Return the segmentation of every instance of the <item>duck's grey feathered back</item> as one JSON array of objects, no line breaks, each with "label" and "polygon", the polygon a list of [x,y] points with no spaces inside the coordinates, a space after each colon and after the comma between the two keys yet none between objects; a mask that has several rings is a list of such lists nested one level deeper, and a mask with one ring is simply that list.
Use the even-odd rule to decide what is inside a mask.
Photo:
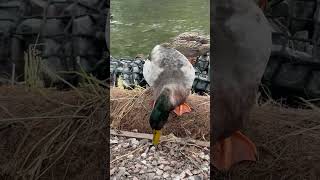
[{"label": "duck's grey feathered back", "polygon": [[156,45],[153,49],[150,55],[150,60],[145,62],[143,73],[145,78],[147,82],[154,90],[155,98],[160,94],[163,88],[167,87],[171,89],[175,89],[179,92],[184,94],[185,93],[189,94],[192,87],[193,81],[195,77],[195,71],[193,67],[186,57],[178,51],[172,48],[167,48],[160,45]]}]

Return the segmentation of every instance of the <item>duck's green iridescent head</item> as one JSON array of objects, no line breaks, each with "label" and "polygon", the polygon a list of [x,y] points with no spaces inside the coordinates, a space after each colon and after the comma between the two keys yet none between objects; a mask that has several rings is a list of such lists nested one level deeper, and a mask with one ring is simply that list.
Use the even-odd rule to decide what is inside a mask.
[{"label": "duck's green iridescent head", "polygon": [[169,116],[170,111],[174,108],[173,107],[170,101],[169,93],[170,92],[166,90],[164,91],[163,91],[156,101],[155,105],[152,111],[149,121],[150,125],[153,130],[154,135],[153,144],[156,145],[158,144],[160,138],[161,130],[167,121]]}]

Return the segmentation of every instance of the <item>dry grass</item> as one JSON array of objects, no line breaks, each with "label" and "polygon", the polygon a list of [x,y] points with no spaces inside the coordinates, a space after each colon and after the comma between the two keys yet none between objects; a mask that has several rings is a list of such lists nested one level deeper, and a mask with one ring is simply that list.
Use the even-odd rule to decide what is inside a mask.
[{"label": "dry grass", "polygon": [[36,49],[35,50],[35,45],[30,45],[27,52],[24,53],[25,66],[24,69],[24,78],[26,85],[27,86],[31,88],[37,88],[42,86],[42,82],[40,76],[41,62],[40,51]]},{"label": "dry grass", "polygon": [[[91,83],[90,86],[75,90],[66,92],[47,89],[31,89],[24,87],[0,87],[0,150],[0,179],[73,179],[100,179],[106,170],[107,142],[109,138],[107,127],[106,115],[108,114],[108,90],[102,88],[96,87],[98,84]],[[95,88],[94,93],[91,88]]]},{"label": "dry grass", "polygon": [[[256,144],[259,152],[259,161],[253,164],[245,162],[235,167],[228,173],[220,173],[214,170],[212,176],[216,179],[277,179],[288,179],[292,180],[305,179],[320,179],[320,109],[308,103],[305,104],[310,108],[296,109],[285,107],[273,101],[268,101],[254,108],[250,119],[244,131]],[[113,126],[121,130],[132,130],[136,129],[140,132],[151,133],[148,120],[151,109],[150,101],[151,99],[151,92],[147,90],[139,90],[129,91],[115,88],[111,90],[111,118]],[[188,100],[191,105],[195,110],[191,113],[174,119],[172,114],[164,130],[164,134],[172,133],[181,137],[191,137],[203,140],[209,140],[209,97],[200,97],[193,94]]]}]

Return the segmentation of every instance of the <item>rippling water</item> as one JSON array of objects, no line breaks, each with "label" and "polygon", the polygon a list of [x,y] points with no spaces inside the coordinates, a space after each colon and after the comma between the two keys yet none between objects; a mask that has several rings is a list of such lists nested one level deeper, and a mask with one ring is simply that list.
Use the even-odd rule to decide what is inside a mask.
[{"label": "rippling water", "polygon": [[111,48],[111,55],[115,57],[131,56],[132,57],[138,54],[148,54],[155,45],[164,42],[166,42],[171,38],[181,33],[188,31],[196,31],[209,34],[210,30],[210,19],[209,0],[111,0],[111,13],[113,17],[111,21],[111,33],[110,31],[111,40],[110,44]]}]

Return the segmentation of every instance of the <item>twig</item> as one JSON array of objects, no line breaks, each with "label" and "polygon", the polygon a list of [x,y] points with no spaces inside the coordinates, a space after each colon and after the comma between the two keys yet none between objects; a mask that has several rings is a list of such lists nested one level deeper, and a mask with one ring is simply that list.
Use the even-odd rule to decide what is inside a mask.
[{"label": "twig", "polygon": [[0,108],[4,110],[12,119],[14,116],[12,113],[10,113],[8,109],[1,105],[0,104]]},{"label": "twig", "polygon": [[181,154],[188,158],[188,160],[192,163],[204,174],[206,174],[204,172],[199,165],[199,163],[198,165],[195,161],[185,154],[180,150],[179,150]]},{"label": "twig", "polygon": [[301,128],[301,130],[298,130],[293,132],[280,137],[273,140],[267,143],[272,143],[276,141],[284,139],[288,137],[302,134],[306,132],[318,129],[320,129],[320,125],[316,125],[318,126],[315,126],[311,128]]},{"label": "twig", "polygon": [[[153,135],[152,134],[138,133],[126,131],[120,131],[120,133],[117,132],[113,130],[110,130],[110,134],[112,135],[119,136],[129,137],[141,139],[147,139],[151,140],[153,139]],[[210,142],[201,141],[197,140],[191,140],[192,142],[189,141],[185,142],[184,143],[182,138],[174,137],[175,141],[170,141],[173,142],[174,142],[187,145],[201,147],[210,147]],[[171,138],[173,137],[166,136],[162,136],[161,139],[162,142],[166,141],[167,142],[168,142],[173,139]]]}]

